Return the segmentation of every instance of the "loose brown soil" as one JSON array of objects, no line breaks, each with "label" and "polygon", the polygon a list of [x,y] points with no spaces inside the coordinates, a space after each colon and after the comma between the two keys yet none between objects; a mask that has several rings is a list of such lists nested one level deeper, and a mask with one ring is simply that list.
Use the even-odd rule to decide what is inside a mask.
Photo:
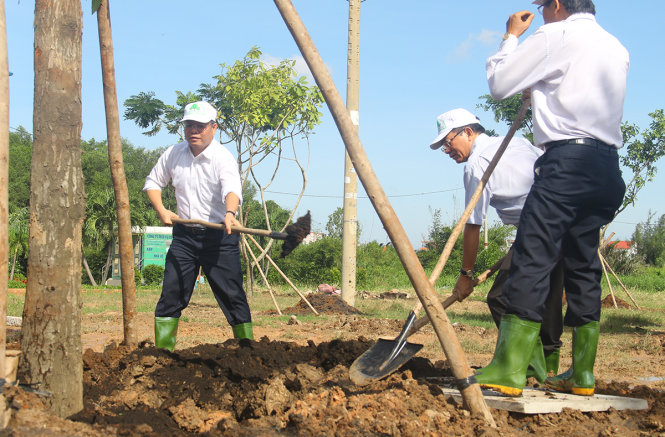
[{"label": "loose brown soil", "polygon": [[[14,414],[9,428],[0,434],[14,436],[53,435],[104,436],[108,435],[151,436],[222,435],[237,436],[329,435],[346,436],[366,435],[387,436],[456,435],[630,436],[665,435],[665,395],[660,386],[649,386],[603,378],[603,369],[597,369],[597,392],[648,399],[649,407],[647,411],[615,411],[589,414],[567,409],[557,414],[532,416],[491,410],[498,427],[493,430],[480,419],[472,417],[463,407],[445,399],[436,383],[452,375],[440,351],[416,357],[387,379],[362,387],[354,386],[347,375],[350,364],[372,345],[377,336],[397,334],[402,321],[364,318],[357,315],[336,296],[310,295],[310,303],[326,317],[314,323],[276,321],[255,327],[256,341],[231,339],[229,329],[202,324],[196,320],[222,317],[217,307],[193,304],[187,309],[190,322],[181,323],[180,335],[186,344],[178,343],[174,353],[156,349],[152,343],[152,314],[138,314],[139,337],[146,339],[135,350],[116,345],[123,335],[119,314],[106,328],[97,315],[84,317],[84,410],[67,420],[54,417],[43,409],[40,396],[14,387],[5,387],[4,392]],[[663,376],[665,332],[656,332],[654,340],[660,344],[651,363],[637,364],[636,369],[652,366],[650,375]],[[480,328],[457,324],[455,328],[460,339],[469,341],[496,333]],[[301,302],[284,314],[311,314],[309,307]],[[471,355],[467,357],[472,365],[487,363],[487,356],[477,358]],[[418,338],[433,341],[431,328],[425,328]]]}]

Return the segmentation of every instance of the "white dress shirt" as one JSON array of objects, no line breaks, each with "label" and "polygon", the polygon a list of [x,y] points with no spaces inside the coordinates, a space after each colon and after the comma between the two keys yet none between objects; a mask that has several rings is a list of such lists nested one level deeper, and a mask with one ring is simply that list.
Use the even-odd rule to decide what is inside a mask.
[{"label": "white dress shirt", "polygon": [[229,151],[214,138],[207,148],[197,156],[193,156],[186,140],[168,148],[161,156],[147,178],[143,190],[161,190],[171,181],[175,189],[179,217],[185,219],[197,219],[215,223],[222,223],[226,212],[225,203],[226,196],[231,192],[235,193],[242,203],[242,190],[237,162]]},{"label": "white dress shirt", "polygon": [[598,25],[593,14],[580,13],[571,15],[567,20],[544,25],[518,45],[518,39],[512,36],[502,42],[498,52],[487,60],[486,69],[490,92],[493,98],[501,100],[531,87],[535,144],[539,146],[551,141],[584,137],[596,139],[619,148],[623,145],[621,127],[626,86],[626,78],[629,67],[629,54],[617,39]]},{"label": "white dress shirt", "polygon": [[[533,169],[535,160],[543,154],[542,150],[535,147],[527,140],[523,138],[513,138],[499,160],[486,185],[476,206],[466,223],[481,225],[487,215],[488,205],[494,207],[503,223],[507,225],[518,225],[524,203],[533,183]],[[504,137],[490,137],[481,133],[474,142],[470,155],[464,168],[464,181],[466,204],[469,203],[480,181],[502,142]]]}]

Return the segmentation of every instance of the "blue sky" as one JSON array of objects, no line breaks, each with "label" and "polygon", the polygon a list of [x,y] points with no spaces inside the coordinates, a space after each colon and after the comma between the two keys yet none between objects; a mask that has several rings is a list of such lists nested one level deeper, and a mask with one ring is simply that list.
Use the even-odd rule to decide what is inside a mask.
[{"label": "blue sky", "polygon": [[[509,14],[523,9],[537,11],[530,1],[510,0],[477,2],[365,0],[361,9],[359,134],[374,169],[413,245],[418,247],[428,231],[434,209],[440,209],[444,223],[455,223],[463,210],[462,167],[437,151],[431,151],[427,145],[436,135],[435,116],[450,109],[462,106],[476,113],[484,125],[504,135],[509,128],[494,122],[491,115],[477,109],[478,97],[488,92],[484,66],[486,58],[496,51]],[[289,58],[298,60],[297,68],[307,74],[305,63],[273,2],[266,0],[200,0],[187,2],[145,0],[110,2],[120,113],[123,100],[142,91],[152,91],[169,105],[175,102],[175,90],[194,91],[220,72],[219,63],[230,64],[243,57],[252,46],[259,46],[267,63]],[[662,75],[665,52],[665,3],[655,0],[641,0],[639,8],[616,0],[596,1],[598,22],[621,40],[630,52],[631,60],[624,119],[645,128],[649,122],[648,113],[665,106]],[[323,106],[323,121],[312,138],[307,190],[295,216],[311,209],[315,228],[323,231],[329,214],[342,205],[344,146],[327,107]],[[10,76],[10,126],[32,130],[33,82],[33,33],[34,1],[10,0],[5,2],[7,24]],[[348,1],[295,0],[295,6],[329,70],[343,99],[346,95],[346,74],[348,23]],[[96,16],[90,15],[90,0],[83,3],[83,139],[106,139]],[[665,166],[661,160],[658,177],[640,192],[637,204],[623,212],[609,228],[620,239],[629,239],[637,223],[646,221],[650,209],[659,216],[665,213],[661,196],[665,188]],[[389,241],[380,221],[359,184],[358,216],[362,228],[361,241]],[[295,202],[295,194],[301,186],[293,169],[283,168],[267,196],[287,208]],[[121,120],[121,135],[136,146],[150,149],[175,143],[178,139],[165,133],[148,138],[130,121]],[[527,35],[542,24],[542,17],[537,16]]]}]

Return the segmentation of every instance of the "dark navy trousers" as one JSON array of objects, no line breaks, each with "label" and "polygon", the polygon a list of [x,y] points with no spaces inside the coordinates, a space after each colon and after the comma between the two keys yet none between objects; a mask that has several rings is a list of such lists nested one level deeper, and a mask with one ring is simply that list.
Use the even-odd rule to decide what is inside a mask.
[{"label": "dark navy trousers", "polygon": [[602,269],[598,254],[600,228],[610,222],[621,203],[625,192],[625,184],[622,178],[616,149],[601,145],[563,144],[548,149],[534,164],[534,182],[521,214],[509,276],[503,291],[503,297],[506,304],[506,313],[536,322],[542,322],[550,287],[550,274],[561,254],[564,268],[564,284],[568,306],[564,320],[565,325],[575,327],[600,319]]},{"label": "dark navy trousers", "polygon": [[251,322],[251,314],[244,289],[239,247],[239,234],[228,234],[223,230],[207,228],[190,228],[177,223],[173,228],[173,239],[167,254],[162,292],[155,310],[155,316],[179,318],[183,309],[188,307],[200,266],[204,272],[219,305],[231,326]]}]

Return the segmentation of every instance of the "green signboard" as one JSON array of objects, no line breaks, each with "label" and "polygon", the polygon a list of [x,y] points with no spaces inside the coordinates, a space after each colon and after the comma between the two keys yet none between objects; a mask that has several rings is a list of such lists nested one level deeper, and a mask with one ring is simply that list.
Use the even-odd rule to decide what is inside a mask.
[{"label": "green signboard", "polygon": [[159,265],[163,267],[165,263],[166,254],[170,246],[172,239],[172,235],[168,234],[152,233],[147,233],[143,235],[143,251],[142,255],[143,261],[143,267],[153,264]]}]

